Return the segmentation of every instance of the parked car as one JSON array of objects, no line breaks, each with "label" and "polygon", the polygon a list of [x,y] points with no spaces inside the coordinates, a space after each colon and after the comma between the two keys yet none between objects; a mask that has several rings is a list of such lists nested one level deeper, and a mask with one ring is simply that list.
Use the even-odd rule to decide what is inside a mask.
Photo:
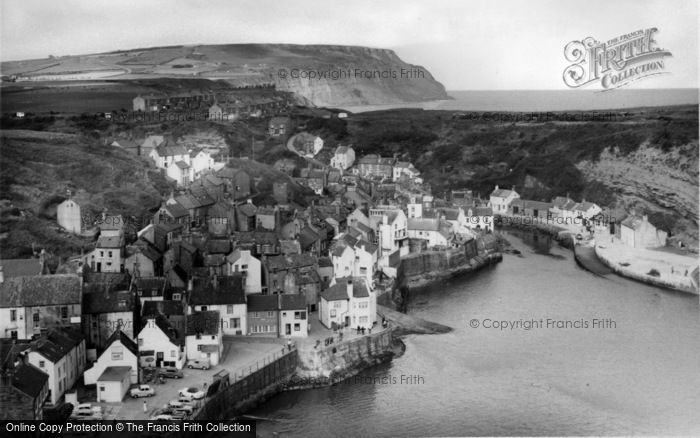
[{"label": "parked car", "polygon": [[180,397],[188,398],[196,400],[204,399],[205,395],[204,391],[197,389],[199,388],[193,387],[188,387],[190,388],[185,388],[181,389],[178,393]]},{"label": "parked car", "polygon": [[140,386],[130,389],[129,393],[132,398],[149,397],[153,396],[155,393],[154,389],[147,385],[138,385]]},{"label": "parked car", "polygon": [[162,377],[178,379],[184,377],[183,373],[179,369],[172,367],[168,367],[166,368],[162,368],[158,373],[158,377]]},{"label": "parked car", "polygon": [[188,368],[193,369],[197,369],[206,370],[210,368],[210,363],[209,359],[204,358],[206,359],[193,359],[188,361],[187,366]]},{"label": "parked car", "polygon": [[71,414],[70,419],[74,420],[95,421],[99,421],[103,420],[103,414],[96,412],[75,412]]},{"label": "parked car", "polygon": [[186,405],[187,404],[179,399],[173,399],[175,400],[170,400],[168,403],[168,407],[171,408],[176,408],[181,407]]},{"label": "parked car", "polygon": [[188,416],[192,414],[194,410],[193,406],[187,405],[182,405],[184,406],[177,407],[173,407],[172,409],[173,413],[183,413]]},{"label": "parked car", "polygon": [[176,419],[170,414],[158,414],[153,416],[149,419],[152,421],[172,421]]},{"label": "parked car", "polygon": [[91,402],[90,404],[89,402],[87,403],[83,403],[79,404],[73,408],[73,414],[82,413],[86,413],[90,414],[95,413],[101,414],[102,412],[102,407],[100,406],[93,406]]}]

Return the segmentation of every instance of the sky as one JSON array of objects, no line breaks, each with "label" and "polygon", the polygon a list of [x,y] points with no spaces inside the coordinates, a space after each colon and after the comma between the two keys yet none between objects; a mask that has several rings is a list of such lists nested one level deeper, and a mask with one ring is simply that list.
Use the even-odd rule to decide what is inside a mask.
[{"label": "sky", "polygon": [[566,89],[562,79],[563,70],[570,64],[563,55],[566,43],[588,37],[604,41],[640,29],[655,27],[658,46],[671,52],[673,56],[665,59],[667,74],[639,81],[636,88],[698,88],[698,0],[527,0],[398,0],[370,1],[306,0],[284,1],[260,0],[67,0],[54,1],[32,0],[1,0],[0,57],[1,61],[96,53],[115,50],[183,44],[275,43],[355,45],[393,49],[404,61],[424,66],[449,90],[534,89]]}]

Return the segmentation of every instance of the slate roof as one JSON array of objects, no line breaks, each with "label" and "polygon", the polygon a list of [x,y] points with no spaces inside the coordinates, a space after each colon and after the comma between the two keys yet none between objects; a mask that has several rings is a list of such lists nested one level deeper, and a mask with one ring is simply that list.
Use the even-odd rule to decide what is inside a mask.
[{"label": "slate roof", "polygon": [[22,276],[32,276],[41,274],[41,266],[40,259],[36,258],[31,258],[29,259],[8,259],[0,260],[0,265],[3,269],[3,274],[5,279]]},{"label": "slate roof", "polygon": [[590,202],[584,201],[575,206],[575,208],[576,210],[587,211],[592,208],[598,205],[595,204]]},{"label": "slate roof", "polygon": [[124,244],[123,236],[100,236],[97,241],[95,248],[117,249],[121,248]]},{"label": "slate roof", "polygon": [[210,254],[223,254],[225,255],[230,253],[232,249],[231,241],[224,239],[211,239],[207,241],[205,249]]},{"label": "slate roof", "polygon": [[552,203],[543,202],[530,200],[518,199],[512,200],[511,206],[516,206],[520,207],[524,209],[534,209],[542,211],[548,211],[552,207]]},{"label": "slate roof", "polygon": [[186,332],[186,336],[193,336],[198,334],[207,335],[219,335],[220,315],[218,311],[204,311],[202,312],[196,312],[187,316]]},{"label": "slate roof", "polygon": [[181,169],[186,169],[190,167],[186,162],[180,160],[176,162],[175,161],[175,165]]},{"label": "slate roof", "polygon": [[134,307],[134,295],[128,290],[122,290],[118,291],[114,290],[106,293],[98,291],[83,294],[82,314],[100,314],[118,312],[126,312],[133,311]]},{"label": "slate roof", "polygon": [[274,311],[278,309],[278,295],[273,295],[251,294],[247,296],[247,312]]},{"label": "slate roof", "polygon": [[246,216],[251,217],[256,215],[257,209],[253,204],[247,203],[238,207],[239,211]]},{"label": "slate roof", "polygon": [[131,366],[110,366],[105,368],[104,372],[98,377],[97,381],[102,382],[120,382],[124,380],[126,376],[130,376],[131,372]]},{"label": "slate roof", "polygon": [[347,285],[339,282],[325,290],[320,293],[320,297],[328,301],[334,301],[345,300],[349,299],[347,292]]},{"label": "slate roof", "polygon": [[438,231],[440,228],[440,219],[413,218],[408,218],[408,230],[433,231]]},{"label": "slate roof", "polygon": [[165,277],[142,277],[135,279],[134,284],[137,290],[141,290],[141,297],[158,297],[163,296],[165,289],[167,286],[167,281]]},{"label": "slate roof", "polygon": [[363,239],[360,239],[355,245],[355,247],[360,248],[364,246],[364,250],[369,253],[371,254],[375,253],[378,249],[378,246]]},{"label": "slate roof", "polygon": [[163,333],[167,335],[169,339],[173,344],[180,345],[183,343],[182,340],[177,331],[171,324],[169,320],[163,315],[158,315],[154,317],[156,325]]},{"label": "slate roof", "polygon": [[284,254],[297,254],[301,252],[300,243],[296,240],[291,239],[287,240],[280,240],[280,252]]},{"label": "slate roof", "polygon": [[205,256],[204,261],[204,266],[222,266],[225,262],[227,257],[223,254],[210,254]]},{"label": "slate roof", "polygon": [[143,303],[142,310],[142,314],[144,317],[151,316],[155,316],[161,314],[167,316],[176,316],[185,314],[183,305],[181,301],[165,300],[148,300]]},{"label": "slate roof", "polygon": [[59,274],[55,275],[27,276],[8,278],[0,285],[0,308],[12,307],[57,306],[61,305],[80,304],[82,292],[81,278],[75,274]]},{"label": "slate roof", "polygon": [[290,294],[281,294],[281,303],[280,310],[296,310],[307,309],[306,299],[304,295]]},{"label": "slate roof", "polygon": [[300,231],[298,239],[302,249],[303,250],[309,247],[319,240],[320,236],[314,230],[307,226]]},{"label": "slate roof", "polygon": [[243,284],[243,278],[241,274],[226,276],[218,276],[215,278],[193,278],[193,288],[189,298],[189,305],[215,305],[246,304],[246,299]]},{"label": "slate roof", "polygon": [[33,365],[29,364],[22,364],[15,369],[12,375],[11,383],[14,388],[34,399],[38,397],[47,383],[50,376]]},{"label": "slate roof", "polygon": [[473,211],[476,215],[477,216],[493,216],[493,211],[491,207],[476,207],[474,211]]},{"label": "slate roof", "polygon": [[458,220],[460,212],[460,209],[444,208],[440,210],[445,217],[446,220],[454,221]]},{"label": "slate roof", "polygon": [[515,191],[506,189],[502,189],[498,188],[500,189],[494,189],[489,196],[496,197],[506,198],[516,193]]},{"label": "slate roof", "polygon": [[318,260],[319,267],[333,267],[333,265],[331,259],[328,257],[320,257]]},{"label": "slate roof", "polygon": [[297,268],[316,265],[317,261],[316,257],[310,254],[306,253],[304,254],[293,254],[273,256],[268,258],[267,261],[268,269],[273,270],[271,271],[286,270],[292,268]]},{"label": "slate roof", "polygon": [[188,155],[188,150],[182,145],[175,144],[173,145],[169,145],[167,143],[156,146],[156,151],[160,157],[172,156],[181,155]]},{"label": "slate roof", "polygon": [[180,202],[175,201],[174,203],[165,203],[164,208],[173,218],[179,218],[184,217],[189,215],[188,210],[179,203]]},{"label": "slate roof", "polygon": [[64,357],[74,348],[83,341],[84,337],[80,332],[73,330],[52,330],[31,343],[31,349],[40,354],[54,363]]},{"label": "slate roof", "polygon": [[275,117],[271,118],[268,124],[269,125],[277,125],[286,124],[291,120],[287,117]]}]

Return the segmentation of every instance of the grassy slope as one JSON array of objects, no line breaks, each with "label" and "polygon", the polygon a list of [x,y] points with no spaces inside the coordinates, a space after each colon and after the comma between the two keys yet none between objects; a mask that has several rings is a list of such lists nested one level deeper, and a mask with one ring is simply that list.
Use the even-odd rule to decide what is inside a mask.
[{"label": "grassy slope", "polygon": [[73,134],[33,131],[10,130],[2,132],[0,194],[2,205],[0,227],[3,258],[21,257],[31,254],[32,243],[62,255],[68,255],[89,244],[88,240],[73,236],[58,230],[55,220],[55,206],[65,198],[68,188],[74,193],[84,190],[80,195],[83,215],[95,216],[105,208],[109,211],[131,216],[141,217],[148,210],[159,205],[160,195],[155,187],[165,192],[168,186],[160,175],[141,161],[123,151]]}]

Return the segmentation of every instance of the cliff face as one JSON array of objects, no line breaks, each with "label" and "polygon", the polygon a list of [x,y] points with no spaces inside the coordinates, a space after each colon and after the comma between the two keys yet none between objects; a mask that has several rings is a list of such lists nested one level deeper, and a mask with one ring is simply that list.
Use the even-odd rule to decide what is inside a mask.
[{"label": "cliff face", "polygon": [[444,87],[425,68],[405,63],[392,50],[341,46],[294,46],[296,52],[302,54],[296,61],[272,73],[278,89],[293,92],[308,99],[318,106],[356,105],[413,102],[444,99],[449,99]]},{"label": "cliff face", "polygon": [[105,80],[145,80],[170,78],[224,81],[236,86],[246,87],[275,84],[279,90],[291,91],[319,106],[332,106],[416,102],[451,98],[446,93],[443,85],[436,81],[426,69],[405,63],[391,50],[351,46],[266,44],[232,44],[224,45],[172,46],[129,50],[84,56],[64,56],[47,59],[3,62],[1,68],[7,79],[20,81]]},{"label": "cliff face", "polygon": [[665,152],[645,144],[636,151],[627,155],[622,155],[609,148],[603,151],[597,161],[581,161],[577,165],[587,179],[600,181],[620,194],[626,204],[630,205],[639,203],[674,214],[696,224],[698,220],[698,142],[692,142],[686,145]]}]

